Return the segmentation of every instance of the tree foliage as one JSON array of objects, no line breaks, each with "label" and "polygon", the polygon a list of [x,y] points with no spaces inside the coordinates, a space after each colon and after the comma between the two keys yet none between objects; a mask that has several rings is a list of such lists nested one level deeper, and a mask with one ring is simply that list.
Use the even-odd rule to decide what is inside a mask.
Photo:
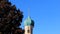
[{"label": "tree foliage", "polygon": [[19,9],[17,10],[15,5],[12,6],[10,2],[7,0],[0,0],[0,34],[23,34],[23,30],[20,28],[19,27],[21,24],[23,16],[23,14]]}]

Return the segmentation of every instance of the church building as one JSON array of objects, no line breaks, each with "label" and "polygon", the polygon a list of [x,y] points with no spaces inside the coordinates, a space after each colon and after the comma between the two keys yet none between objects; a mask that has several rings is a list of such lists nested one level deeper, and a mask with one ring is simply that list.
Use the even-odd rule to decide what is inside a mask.
[{"label": "church building", "polygon": [[25,29],[25,33],[23,34],[33,34],[34,22],[30,17],[29,15],[28,18],[24,21]]}]

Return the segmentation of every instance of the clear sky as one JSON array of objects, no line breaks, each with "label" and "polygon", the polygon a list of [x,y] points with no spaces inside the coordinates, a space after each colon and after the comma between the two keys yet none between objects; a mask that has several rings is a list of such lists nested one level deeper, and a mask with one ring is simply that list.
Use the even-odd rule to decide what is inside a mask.
[{"label": "clear sky", "polygon": [[35,24],[33,31],[33,34],[60,34],[60,0],[10,0],[10,2],[14,5],[15,4],[17,8],[18,8],[22,11],[24,16],[22,24],[21,28],[22,27],[24,30],[24,20],[27,18],[28,14],[28,7],[30,10],[30,15],[33,20],[34,20]]}]

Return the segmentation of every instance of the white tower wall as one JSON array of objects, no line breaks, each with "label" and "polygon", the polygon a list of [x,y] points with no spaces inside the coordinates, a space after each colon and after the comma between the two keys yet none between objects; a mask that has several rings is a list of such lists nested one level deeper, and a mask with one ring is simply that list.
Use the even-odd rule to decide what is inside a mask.
[{"label": "white tower wall", "polygon": [[32,34],[33,28],[32,26],[25,26],[25,34]]}]

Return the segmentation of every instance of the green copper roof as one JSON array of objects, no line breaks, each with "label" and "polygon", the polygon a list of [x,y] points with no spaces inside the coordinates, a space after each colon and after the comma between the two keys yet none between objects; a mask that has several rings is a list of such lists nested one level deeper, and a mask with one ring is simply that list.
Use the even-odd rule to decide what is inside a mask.
[{"label": "green copper roof", "polygon": [[28,17],[24,22],[25,26],[31,26],[29,25],[34,26],[34,22],[28,15]]}]

